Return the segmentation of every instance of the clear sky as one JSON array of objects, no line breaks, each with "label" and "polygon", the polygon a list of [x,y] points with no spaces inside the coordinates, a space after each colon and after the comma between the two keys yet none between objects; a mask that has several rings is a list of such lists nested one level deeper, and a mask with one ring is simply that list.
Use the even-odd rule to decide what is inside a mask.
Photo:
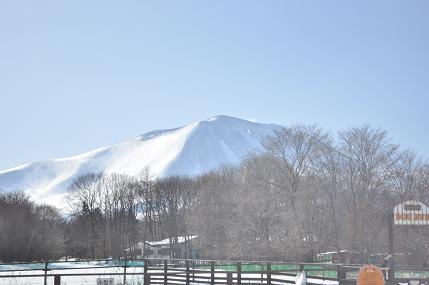
[{"label": "clear sky", "polygon": [[271,123],[290,124],[295,122],[320,124],[324,128],[335,131],[367,123],[387,130],[394,141],[429,158],[429,0],[289,1],[285,0],[243,1],[218,0],[206,1],[113,1],[73,0],[65,1],[1,0],[0,6],[0,170],[28,162],[72,155],[130,138],[154,129],[174,127],[222,114]]}]

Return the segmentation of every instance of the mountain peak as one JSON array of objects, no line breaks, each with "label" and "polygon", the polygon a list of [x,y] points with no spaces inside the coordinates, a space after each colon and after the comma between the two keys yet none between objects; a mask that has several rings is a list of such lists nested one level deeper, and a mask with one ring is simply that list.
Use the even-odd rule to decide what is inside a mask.
[{"label": "mountain peak", "polygon": [[243,120],[238,118],[225,115],[216,115],[218,116],[214,116],[207,119],[204,121],[208,121],[225,120]]},{"label": "mountain peak", "polygon": [[22,189],[30,194],[34,199],[49,203],[56,203],[61,200],[70,184],[78,177],[91,172],[120,173],[133,176],[140,175],[147,168],[154,177],[164,177],[174,175],[199,175],[214,169],[224,164],[238,164],[250,152],[261,151],[261,138],[273,133],[280,126],[257,123],[225,115],[219,115],[182,127],[149,132],[137,138],[101,148],[76,156],[33,163],[0,172],[0,188],[9,191]]},{"label": "mountain peak", "polygon": [[209,122],[213,122],[215,121],[220,122],[218,121],[227,122],[252,122],[252,121],[239,118],[226,115],[219,115],[208,118],[204,121]]}]

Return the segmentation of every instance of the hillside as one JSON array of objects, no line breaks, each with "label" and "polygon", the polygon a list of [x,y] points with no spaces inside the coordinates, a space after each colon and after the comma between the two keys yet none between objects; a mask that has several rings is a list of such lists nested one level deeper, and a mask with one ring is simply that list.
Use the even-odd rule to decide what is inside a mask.
[{"label": "hillside", "polygon": [[207,172],[224,164],[237,164],[250,152],[261,151],[261,138],[273,133],[279,126],[271,124],[263,124],[226,116],[216,116],[203,121],[196,122],[186,126],[172,129],[153,131],[133,139],[100,148],[75,156],[31,163],[6,170],[0,172],[0,190],[9,191],[22,189],[30,194],[36,200],[54,204],[60,200],[73,180],[81,175],[92,172],[119,173],[135,176],[140,174],[147,168],[154,177],[164,177],[174,175],[186,175],[193,176]]}]

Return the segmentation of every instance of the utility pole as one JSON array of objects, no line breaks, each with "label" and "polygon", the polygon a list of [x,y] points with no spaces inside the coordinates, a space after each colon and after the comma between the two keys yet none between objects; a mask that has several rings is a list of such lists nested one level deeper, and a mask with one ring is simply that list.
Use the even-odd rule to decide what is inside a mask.
[{"label": "utility pole", "polygon": [[388,221],[388,226],[389,246],[389,253],[390,257],[388,260],[389,271],[388,272],[388,283],[392,285],[396,284],[395,283],[395,264],[394,255],[395,257],[394,248],[394,215],[393,211],[389,210],[387,215]]}]

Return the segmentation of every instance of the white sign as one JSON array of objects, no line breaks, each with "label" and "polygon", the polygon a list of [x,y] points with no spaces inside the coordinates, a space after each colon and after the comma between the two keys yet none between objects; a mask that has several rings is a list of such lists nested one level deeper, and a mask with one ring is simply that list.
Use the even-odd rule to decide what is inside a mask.
[{"label": "white sign", "polygon": [[417,201],[407,201],[397,205],[394,209],[394,225],[429,225],[429,207],[422,203]]},{"label": "white sign", "polygon": [[97,285],[114,285],[114,278],[97,278]]}]

